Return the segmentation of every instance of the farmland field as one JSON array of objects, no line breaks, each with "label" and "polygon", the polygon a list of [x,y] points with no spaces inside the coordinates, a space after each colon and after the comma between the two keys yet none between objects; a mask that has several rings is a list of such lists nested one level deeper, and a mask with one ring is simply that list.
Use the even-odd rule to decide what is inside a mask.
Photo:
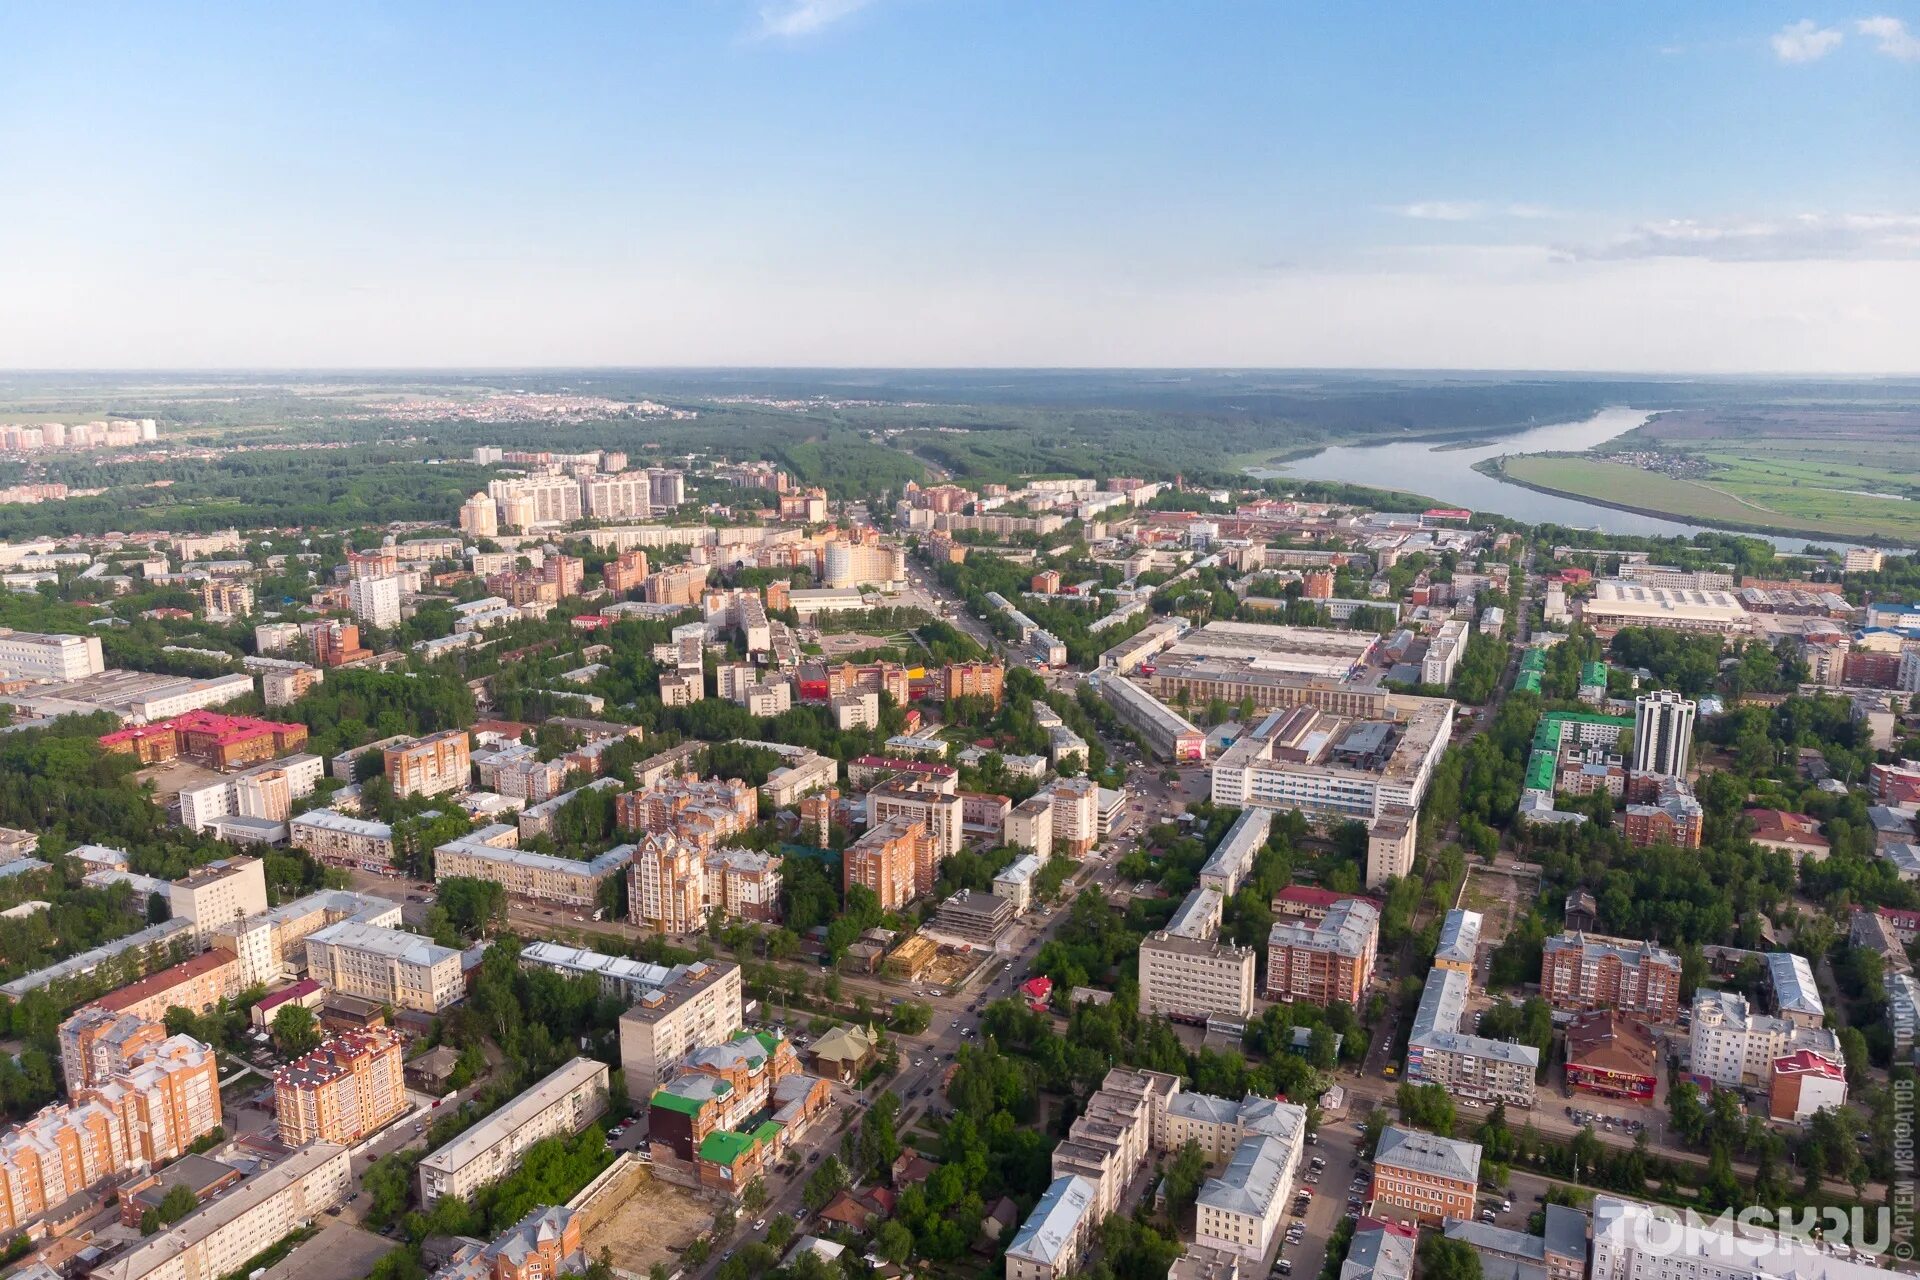
[{"label": "farmland field", "polygon": [[1719,437],[1684,442],[1684,456],[1707,465],[1699,478],[1684,478],[1594,456],[1524,455],[1502,459],[1502,476],[1541,489],[1698,522],[1837,537],[1920,542],[1920,443],[1903,438],[1795,438],[1778,435],[1756,435],[1745,438]]}]

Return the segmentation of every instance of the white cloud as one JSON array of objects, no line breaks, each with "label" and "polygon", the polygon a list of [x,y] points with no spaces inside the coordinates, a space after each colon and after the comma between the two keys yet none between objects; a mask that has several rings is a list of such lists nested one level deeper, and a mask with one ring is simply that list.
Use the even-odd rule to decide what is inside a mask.
[{"label": "white cloud", "polygon": [[760,7],[757,34],[762,37],[796,38],[813,34],[867,7],[873,0],[779,0]]},{"label": "white cloud", "polygon": [[1855,21],[1855,29],[1861,35],[1877,41],[1877,52],[1902,61],[1920,61],[1920,37],[1909,31],[1903,20],[1889,16],[1875,16]]},{"label": "white cloud", "polygon": [[1666,258],[1690,258],[1724,262],[1881,261],[1920,258],[1920,214],[1851,213],[1847,214],[1806,213],[1783,219],[1721,221],[1673,219],[1644,224],[1603,244],[1562,249],[1564,259],[1585,261]]},{"label": "white cloud", "polygon": [[1483,216],[1484,206],[1476,202],[1438,200],[1440,201],[1419,201],[1396,207],[1395,212],[1410,219],[1457,222],[1473,220]]},{"label": "white cloud", "polygon": [[1523,202],[1503,203],[1450,200],[1427,200],[1390,207],[1391,211],[1407,218],[1428,221],[1464,222],[1493,218],[1538,219],[1556,217],[1556,211],[1547,206]]},{"label": "white cloud", "polygon": [[1771,37],[1771,44],[1778,58],[1783,62],[1799,63],[1819,60],[1841,45],[1845,34],[1837,28],[1821,28],[1812,19],[1803,19],[1784,27]]}]

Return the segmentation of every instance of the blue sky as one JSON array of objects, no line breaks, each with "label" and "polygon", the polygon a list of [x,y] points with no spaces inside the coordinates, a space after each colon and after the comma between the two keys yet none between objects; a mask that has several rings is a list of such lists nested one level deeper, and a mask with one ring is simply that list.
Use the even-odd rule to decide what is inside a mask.
[{"label": "blue sky", "polygon": [[1835,0],[1835,8],[1634,4],[1310,5],[963,0],[694,0],[613,5],[10,5],[0,8],[0,364],[26,366],[549,364],[1308,365],[1747,371],[1914,371],[1920,350],[1920,4]]}]

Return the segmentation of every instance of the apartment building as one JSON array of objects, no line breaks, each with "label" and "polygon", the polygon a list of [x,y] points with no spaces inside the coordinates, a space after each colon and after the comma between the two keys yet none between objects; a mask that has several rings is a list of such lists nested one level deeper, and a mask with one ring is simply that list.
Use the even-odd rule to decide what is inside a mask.
[{"label": "apartment building", "polygon": [[615,799],[617,822],[623,829],[640,833],[666,833],[707,850],[728,838],[753,826],[758,821],[758,796],[756,790],[739,779],[701,779],[694,773],[665,776],[646,789],[620,793]]},{"label": "apartment building", "polygon": [[629,1003],[636,1002],[648,993],[669,984],[684,971],[684,966],[666,966],[548,942],[530,942],[520,952],[521,968],[542,969],[571,977],[582,977],[596,982],[604,995]]},{"label": "apartment building", "polygon": [[871,826],[843,852],[843,893],[859,883],[873,892],[883,910],[896,910],[918,897],[918,867],[934,864],[933,839],[922,820],[895,816]]},{"label": "apartment building", "polygon": [[1792,1021],[1755,1011],[1745,997],[1733,991],[1697,990],[1691,1009],[1690,1064],[1691,1073],[1728,1088],[1771,1085],[1774,1062],[1804,1049],[1834,1059],[1841,1059],[1836,1033],[1821,1027],[1799,1025]]},{"label": "apartment building", "polygon": [[1217,890],[1224,896],[1231,896],[1252,870],[1255,858],[1270,836],[1275,810],[1255,806],[1243,809],[1220,843],[1212,852],[1199,872],[1199,885]]},{"label": "apartment building", "polygon": [[1043,856],[1051,854],[1053,846],[1053,798],[1049,794],[1039,793],[1014,806],[1008,813],[1005,838],[1009,845]]},{"label": "apartment building", "polygon": [[1158,1143],[1168,1151],[1177,1151],[1190,1141],[1200,1149],[1208,1169],[1217,1169],[1229,1162],[1241,1143],[1249,1138],[1262,1136],[1276,1139],[1291,1151],[1289,1167],[1297,1163],[1307,1127],[1305,1108],[1299,1105],[1251,1094],[1239,1101],[1183,1091],[1168,1099],[1166,1110],[1166,1136]]},{"label": "apartment building", "polygon": [[355,818],[330,810],[313,810],[293,818],[288,825],[290,843],[326,865],[385,873],[392,868],[394,856],[393,829],[386,823]]},{"label": "apartment building", "polygon": [[384,1127],[410,1108],[403,1077],[404,1041],[391,1031],[379,1028],[345,1033],[330,1039],[274,1073],[275,1107],[282,1143],[295,1148],[316,1141],[351,1145]]},{"label": "apartment building", "polygon": [[344,922],[315,931],[305,942],[309,975],[330,989],[378,1003],[425,1013],[439,1013],[465,995],[461,953],[415,934],[373,925]]},{"label": "apartment building", "polygon": [[1377,1211],[1410,1218],[1421,1225],[1437,1225],[1448,1218],[1474,1218],[1482,1152],[1479,1145],[1388,1124],[1377,1143],[1369,1198]]},{"label": "apartment building", "polygon": [[1243,1019],[1252,1013],[1255,990],[1256,954],[1252,948],[1235,947],[1206,938],[1194,938],[1163,930],[1149,935],[1140,944],[1138,956],[1139,1003],[1143,1014],[1168,1016],[1179,1020],[1202,1022],[1214,1016]]},{"label": "apartment building", "polygon": [[525,532],[539,526],[563,525],[582,519],[581,487],[573,477],[561,473],[490,481],[487,493],[497,505],[501,527]]},{"label": "apartment building", "polygon": [[1099,1220],[1093,1210],[1098,1188],[1087,1177],[1069,1174],[1056,1177],[1016,1233],[1005,1254],[1005,1280],[1064,1280],[1073,1274]]},{"label": "apartment building", "polygon": [[421,1206],[429,1208],[445,1195],[466,1196],[514,1171],[525,1150],[547,1138],[578,1133],[607,1109],[610,1073],[606,1064],[577,1056],[448,1144],[422,1158],[417,1170]]},{"label": "apartment building", "polygon": [[96,635],[85,636],[23,632],[0,627],[0,675],[7,679],[43,683],[66,683],[105,672],[101,639]]},{"label": "apartment building", "polygon": [[107,1009],[92,1003],[71,1014],[58,1028],[57,1039],[66,1093],[73,1098],[84,1088],[101,1085],[137,1059],[141,1053],[167,1038],[162,1023],[134,1014]]},{"label": "apartment building", "polygon": [[180,824],[196,832],[217,825],[223,817],[240,816],[284,823],[291,815],[293,800],[309,795],[324,774],[324,762],[316,755],[304,753],[265,763],[229,776],[182,788],[176,795]]},{"label": "apartment building", "polygon": [[1142,687],[1115,673],[1108,676],[1089,677],[1118,720],[1139,733],[1152,751],[1162,758],[1175,761],[1203,761],[1206,754],[1206,734],[1189,719]]},{"label": "apartment building", "polygon": [[265,1248],[318,1219],[323,1212],[348,1198],[354,1189],[348,1148],[331,1143],[316,1143],[300,1149],[157,1234],[92,1269],[94,1280],[215,1280],[234,1273]]},{"label": "apartment building", "polygon": [[352,577],[348,584],[348,603],[350,611],[360,623],[384,630],[397,626],[401,620],[401,578],[397,575],[378,577]]},{"label": "apartment building", "polygon": [[274,982],[305,966],[305,941],[309,936],[331,925],[345,921],[389,928],[401,924],[401,904],[383,898],[340,890],[324,890],[217,928],[212,937],[213,947],[230,951],[238,958],[238,980],[241,988]]},{"label": "apartment building", "polygon": [[998,662],[949,663],[942,671],[942,687],[945,700],[950,703],[959,698],[967,697],[984,699],[997,710],[1003,701],[1005,666]]},{"label": "apartment building", "polygon": [[44,1108],[26,1123],[0,1135],[0,1230],[11,1230],[27,1224],[100,1181],[143,1165],[159,1164],[185,1154],[194,1141],[222,1124],[217,1063],[213,1050],[185,1035],[148,1042],[96,1084],[85,1085],[72,1095],[69,1104]]},{"label": "apartment building", "polygon": [[1434,968],[1456,970],[1468,976],[1470,984],[1475,973],[1483,923],[1482,913],[1461,909],[1449,910],[1443,921],[1434,959]]},{"label": "apartment building", "polygon": [[193,921],[197,937],[207,941],[219,927],[267,911],[268,904],[263,861],[250,856],[216,860],[191,871],[185,876],[168,884],[167,892],[172,918]]},{"label": "apartment building", "polygon": [[1097,1222],[1116,1209],[1129,1182],[1142,1167],[1167,1131],[1167,1109],[1171,1099],[1181,1091],[1178,1077],[1155,1072],[1113,1068],[1052,1154],[1052,1172],[1056,1178],[1070,1173],[1086,1177],[1097,1187],[1093,1207]]},{"label": "apartment building", "polygon": [[576,909],[595,909],[600,903],[604,883],[626,872],[638,847],[633,844],[620,844],[587,861],[519,849],[517,827],[495,824],[434,849],[434,875],[437,881],[457,877],[479,879],[498,884],[513,898]]},{"label": "apartment building", "polygon": [[643,587],[649,575],[649,561],[645,551],[636,549],[622,553],[604,564],[602,570],[602,580],[607,589],[622,597]]},{"label": "apartment building", "polygon": [[594,474],[579,481],[587,517],[597,520],[646,519],[651,514],[650,487],[645,472],[624,472],[617,474]]},{"label": "apartment building", "polygon": [[633,853],[628,874],[629,916],[634,922],[663,933],[682,934],[704,929],[709,913],[718,910],[725,918],[769,921],[777,917],[781,858],[745,848],[706,850],[665,832],[645,836]]},{"label": "apartment building", "polygon": [[[892,778],[877,784],[868,791],[866,799],[866,819],[870,828],[897,819],[918,823],[924,827],[931,843],[932,862],[929,871],[936,872],[938,864],[962,849],[964,836],[964,803],[958,794],[949,794],[936,787],[905,778]],[[933,887],[934,874],[927,874],[918,886],[917,892],[930,893]]]},{"label": "apartment building", "polygon": [[1365,885],[1370,889],[1379,887],[1396,878],[1404,878],[1411,873],[1417,848],[1418,823],[1416,810],[1407,807],[1388,805],[1368,825],[1368,846]]},{"label": "apartment building", "polygon": [[1292,1148],[1270,1136],[1251,1136],[1240,1142],[1226,1168],[1203,1184],[1196,1202],[1196,1244],[1238,1256],[1258,1267],[1266,1257],[1285,1210],[1299,1148]]},{"label": "apartment building", "polygon": [[130,983],[100,997],[92,1004],[113,1013],[126,1013],[154,1022],[163,1022],[168,1008],[180,1007],[200,1014],[212,1010],[220,1001],[240,992],[241,967],[234,952],[216,946],[187,960]]},{"label": "apartment building", "polygon": [[1378,909],[1366,899],[1345,898],[1333,904],[1318,921],[1276,921],[1271,928],[1268,945],[1267,995],[1270,999],[1306,1002],[1324,1006],[1340,1000],[1357,1008],[1372,980],[1380,920]]},{"label": "apartment building", "polygon": [[1534,1046],[1490,1039],[1462,1030],[1471,982],[1468,974],[1458,969],[1437,966],[1428,973],[1408,1041],[1406,1078],[1410,1081],[1439,1084],[1461,1098],[1482,1103],[1499,1102],[1516,1106],[1533,1106],[1540,1054]]},{"label": "apartment building", "polygon": [[1082,857],[1097,844],[1099,818],[1098,787],[1092,780],[1084,777],[1057,778],[1043,793],[1050,798],[1052,835],[1055,846],[1070,856]]},{"label": "apartment building", "polygon": [[383,753],[385,774],[397,798],[431,796],[467,790],[471,780],[470,740],[466,729],[454,729],[431,734],[409,743],[386,748]]},{"label": "apartment building", "polygon": [[685,967],[664,984],[640,997],[639,1002],[622,1016],[619,1023],[621,1063],[629,1099],[642,1106],[658,1086],[693,1050],[725,1042],[743,1027],[741,970],[736,963],[700,960]]},{"label": "apartment building", "polygon": [[1541,990],[1548,1002],[1560,1009],[1585,1009],[1608,1007],[1658,1023],[1671,1024],[1677,1020],[1681,977],[1680,959],[1675,953],[1648,943],[1574,932],[1562,934],[1544,943]]}]

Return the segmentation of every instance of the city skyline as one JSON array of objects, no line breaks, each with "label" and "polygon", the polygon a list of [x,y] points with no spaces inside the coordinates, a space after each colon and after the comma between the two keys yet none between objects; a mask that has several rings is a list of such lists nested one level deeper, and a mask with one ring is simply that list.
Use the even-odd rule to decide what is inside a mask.
[{"label": "city skyline", "polygon": [[1356,14],[1138,5],[961,5],[927,0],[778,0],[660,8],[579,5],[537,13],[486,5],[445,16],[366,5],[315,12],[10,9],[0,17],[0,73],[15,87],[0,116],[18,194],[0,221],[0,263],[16,306],[0,308],[0,341],[13,368],[647,366],[1490,368],[1722,373],[1911,372],[1920,323],[1920,9],[1879,3],[1671,13],[1649,4],[1583,12],[1486,5],[1464,15],[1390,5]]}]

